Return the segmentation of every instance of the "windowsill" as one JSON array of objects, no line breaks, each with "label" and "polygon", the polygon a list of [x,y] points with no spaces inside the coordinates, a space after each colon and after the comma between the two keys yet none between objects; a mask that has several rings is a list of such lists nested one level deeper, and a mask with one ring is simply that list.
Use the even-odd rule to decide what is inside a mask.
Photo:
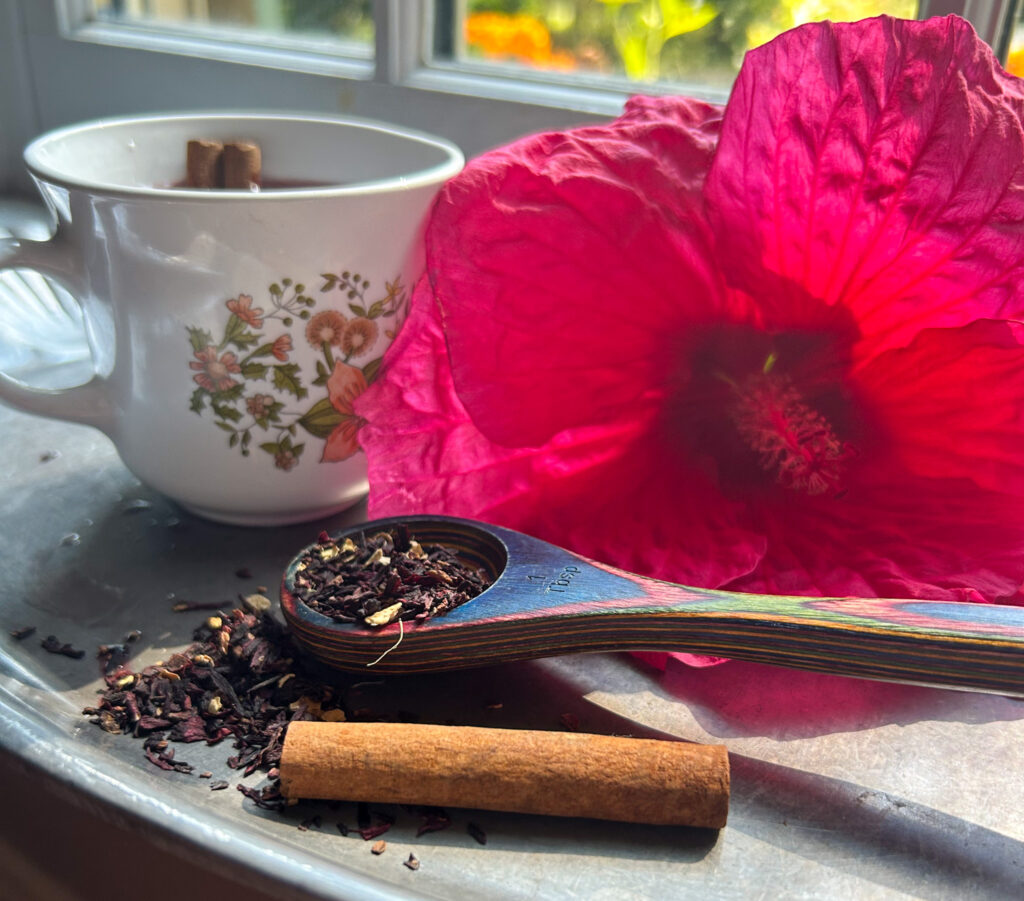
[{"label": "windowsill", "polygon": [[[82,42],[250,65],[300,73],[322,75],[359,80],[371,80],[375,74],[371,51],[353,47],[352,57],[328,52],[331,41],[278,39],[270,46],[257,44],[251,35],[246,35],[246,41],[242,41],[231,32],[218,39],[215,33],[206,34],[186,32],[178,33],[162,30],[91,23],[75,29],[69,37]],[[356,48],[362,58],[355,56]]]}]

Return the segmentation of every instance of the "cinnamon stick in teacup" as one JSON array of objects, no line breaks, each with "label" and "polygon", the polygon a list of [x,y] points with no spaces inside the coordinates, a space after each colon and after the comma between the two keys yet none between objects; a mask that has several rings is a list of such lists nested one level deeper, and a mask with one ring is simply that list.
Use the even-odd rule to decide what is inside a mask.
[{"label": "cinnamon stick in teacup", "polygon": [[225,143],[207,139],[190,139],[186,147],[186,186],[192,188],[246,190],[260,187],[262,172],[262,155],[259,145],[250,141],[233,141]]},{"label": "cinnamon stick in teacup", "polygon": [[224,144],[222,159],[223,189],[248,190],[259,186],[261,178],[261,150],[257,144],[249,141],[236,141]]},{"label": "cinnamon stick in teacup", "polygon": [[221,172],[221,159],[224,145],[219,141],[202,139],[192,139],[187,142],[186,151],[186,186],[192,188],[219,188],[222,179]]},{"label": "cinnamon stick in teacup", "polygon": [[280,766],[281,789],[285,797],[471,808],[655,824],[721,828],[726,824],[730,782],[728,756],[724,746],[574,733],[388,723],[337,723],[297,721],[288,726]]}]

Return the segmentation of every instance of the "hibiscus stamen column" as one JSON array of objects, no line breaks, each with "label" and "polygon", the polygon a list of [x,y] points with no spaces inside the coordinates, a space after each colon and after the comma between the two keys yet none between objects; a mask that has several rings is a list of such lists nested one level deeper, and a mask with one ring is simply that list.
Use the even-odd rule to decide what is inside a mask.
[{"label": "hibiscus stamen column", "polygon": [[740,439],[757,454],[762,468],[784,487],[812,495],[839,491],[845,461],[850,457],[850,449],[838,436],[826,418],[806,401],[788,377],[774,372],[766,365],[766,371],[750,377],[736,387],[736,398],[728,413]]}]

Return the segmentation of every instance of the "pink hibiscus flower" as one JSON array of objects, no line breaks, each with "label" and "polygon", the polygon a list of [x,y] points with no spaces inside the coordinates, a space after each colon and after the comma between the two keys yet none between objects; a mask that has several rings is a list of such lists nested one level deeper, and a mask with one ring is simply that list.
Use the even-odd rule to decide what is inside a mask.
[{"label": "pink hibiscus flower", "polygon": [[231,299],[226,302],[226,307],[240,319],[255,329],[260,329],[263,325],[263,308],[252,308],[253,299],[250,295],[240,294],[237,299]]},{"label": "pink hibiscus flower", "polygon": [[195,382],[208,391],[213,392],[224,391],[239,383],[231,377],[231,373],[238,373],[242,370],[237,357],[233,352],[227,352],[218,357],[217,347],[210,345],[202,350],[194,352],[196,360],[189,363],[190,368],[198,372],[193,377]]},{"label": "pink hibiscus flower", "polygon": [[350,458],[359,450],[358,434],[365,421],[354,412],[354,405],[357,398],[366,391],[368,385],[361,369],[337,361],[326,385],[331,405],[344,417],[327,438],[321,462],[337,462]]},{"label": "pink hibiscus flower", "polygon": [[425,511],[463,515],[517,528],[628,569],[683,583],[758,592],[1002,601],[1014,599],[1024,577],[1024,325],[1024,202],[1024,86],[1001,68],[967,23],[954,17],[913,23],[883,18],[853,24],[804,26],[749,54],[725,110],[689,99],[635,99],[611,125],[532,137],[479,157],[444,188],[426,234],[429,279],[418,284],[409,320],[385,358],[387,369],[355,407],[369,421],[361,434],[370,469],[372,517]]}]

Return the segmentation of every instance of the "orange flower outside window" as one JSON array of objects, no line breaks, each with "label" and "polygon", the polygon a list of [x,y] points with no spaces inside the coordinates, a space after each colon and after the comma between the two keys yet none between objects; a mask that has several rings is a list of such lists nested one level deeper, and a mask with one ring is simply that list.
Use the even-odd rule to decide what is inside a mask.
[{"label": "orange flower outside window", "polygon": [[512,61],[548,68],[571,69],[576,66],[571,54],[553,49],[550,32],[544,24],[534,17],[524,14],[511,15],[497,12],[488,12],[468,15],[465,25],[465,38],[468,45],[488,59]]}]

